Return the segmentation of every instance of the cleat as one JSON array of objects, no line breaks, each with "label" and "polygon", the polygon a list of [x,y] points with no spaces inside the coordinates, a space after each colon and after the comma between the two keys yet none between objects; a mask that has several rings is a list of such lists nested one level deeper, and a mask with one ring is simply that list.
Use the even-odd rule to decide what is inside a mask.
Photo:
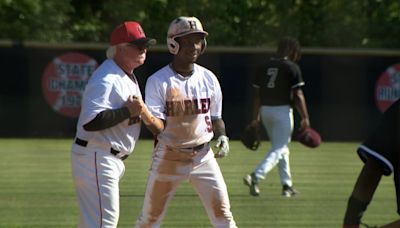
[{"label": "cleat", "polygon": [[282,195],[286,197],[291,197],[296,195],[297,193],[298,195],[298,191],[294,189],[294,188],[287,185],[284,185],[282,189]]},{"label": "cleat", "polygon": [[254,174],[253,173],[250,175],[246,175],[243,179],[244,184],[248,186],[250,191],[250,195],[254,196],[258,196],[260,195],[260,191],[258,185],[258,181]]}]

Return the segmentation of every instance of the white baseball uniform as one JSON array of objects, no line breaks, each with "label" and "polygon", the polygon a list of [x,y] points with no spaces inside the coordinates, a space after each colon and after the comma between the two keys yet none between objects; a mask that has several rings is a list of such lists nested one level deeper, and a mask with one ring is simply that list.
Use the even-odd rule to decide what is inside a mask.
[{"label": "white baseball uniform", "polygon": [[122,108],[130,95],[141,96],[140,89],[135,79],[130,77],[122,70],[117,66],[113,60],[109,59],[103,62],[90,78],[84,92],[82,102],[82,108],[78,122],[77,127],[76,139],[72,147],[72,157],[71,157],[73,177],[80,207],[80,219],[78,227],[116,227],[118,222],[119,212],[119,182],[125,172],[125,167],[122,159],[126,158],[133,150],[140,133],[140,121],[133,121],[129,118],[109,128],[97,131],[86,131],[82,126],[95,118],[101,111]]},{"label": "white baseball uniform", "polygon": [[210,71],[199,65],[195,64],[193,74],[187,77],[183,77],[177,73],[168,65],[156,72],[146,82],[146,104],[153,115],[166,121],[165,128],[157,137],[158,141],[154,150],[142,211],[136,223],[136,227],[159,227],[165,214],[168,204],[180,183],[185,180],[189,180],[200,198],[214,227],[236,227],[230,208],[227,188],[220,169],[209,143],[213,137],[212,120],[221,118],[222,108],[222,95],[219,83],[215,75]]}]

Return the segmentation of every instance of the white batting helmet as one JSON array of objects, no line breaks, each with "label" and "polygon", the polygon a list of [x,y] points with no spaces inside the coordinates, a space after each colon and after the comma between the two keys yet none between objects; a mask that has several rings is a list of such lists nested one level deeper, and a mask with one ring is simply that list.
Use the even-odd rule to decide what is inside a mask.
[{"label": "white batting helmet", "polygon": [[[167,45],[170,52],[171,53],[175,55],[178,53],[179,49],[179,43],[174,39],[190,34],[195,33],[199,33],[204,35],[205,38],[208,34],[207,32],[203,30],[203,27],[200,21],[195,17],[186,17],[182,16],[173,20],[170,25],[168,30],[167,39]],[[204,38],[204,44],[203,42],[202,53],[205,49],[206,45],[206,39]]]}]

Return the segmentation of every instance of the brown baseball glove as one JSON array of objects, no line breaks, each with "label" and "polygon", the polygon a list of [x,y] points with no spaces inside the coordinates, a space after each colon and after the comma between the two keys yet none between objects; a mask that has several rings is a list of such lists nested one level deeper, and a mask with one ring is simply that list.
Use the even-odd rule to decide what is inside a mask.
[{"label": "brown baseball glove", "polygon": [[246,126],[242,134],[240,139],[244,146],[249,149],[254,151],[257,150],[261,143],[260,138],[260,123],[256,121],[253,120],[252,122],[247,125]]}]

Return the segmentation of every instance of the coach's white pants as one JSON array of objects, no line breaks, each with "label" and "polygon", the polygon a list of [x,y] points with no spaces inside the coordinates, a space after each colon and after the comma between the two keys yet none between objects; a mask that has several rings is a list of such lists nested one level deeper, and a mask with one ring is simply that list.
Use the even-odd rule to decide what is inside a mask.
[{"label": "coach's white pants", "polygon": [[267,132],[271,142],[271,147],[264,159],[259,163],[254,172],[259,179],[264,179],[268,172],[272,170],[277,164],[278,166],[281,184],[284,185],[292,186],[292,182],[290,170],[289,157],[289,150],[288,145],[290,142],[293,129],[293,112],[291,106],[263,106],[260,108],[260,112],[263,124]]},{"label": "coach's white pants", "polygon": [[125,170],[123,161],[111,154],[109,150],[92,149],[74,145],[71,156],[73,178],[80,209],[80,218],[78,228],[113,228],[117,227],[119,216],[119,182],[123,175]]},{"label": "coach's white pants", "polygon": [[160,143],[158,143],[153,154],[153,158],[147,185],[142,211],[136,223],[136,228],[154,228],[159,227],[164,217],[169,203],[181,182],[188,179],[197,193],[207,213],[210,220],[214,227],[225,228],[235,228],[236,225],[230,210],[230,204],[226,185],[218,164],[210,147],[206,146],[193,156],[188,153],[168,149]]}]

